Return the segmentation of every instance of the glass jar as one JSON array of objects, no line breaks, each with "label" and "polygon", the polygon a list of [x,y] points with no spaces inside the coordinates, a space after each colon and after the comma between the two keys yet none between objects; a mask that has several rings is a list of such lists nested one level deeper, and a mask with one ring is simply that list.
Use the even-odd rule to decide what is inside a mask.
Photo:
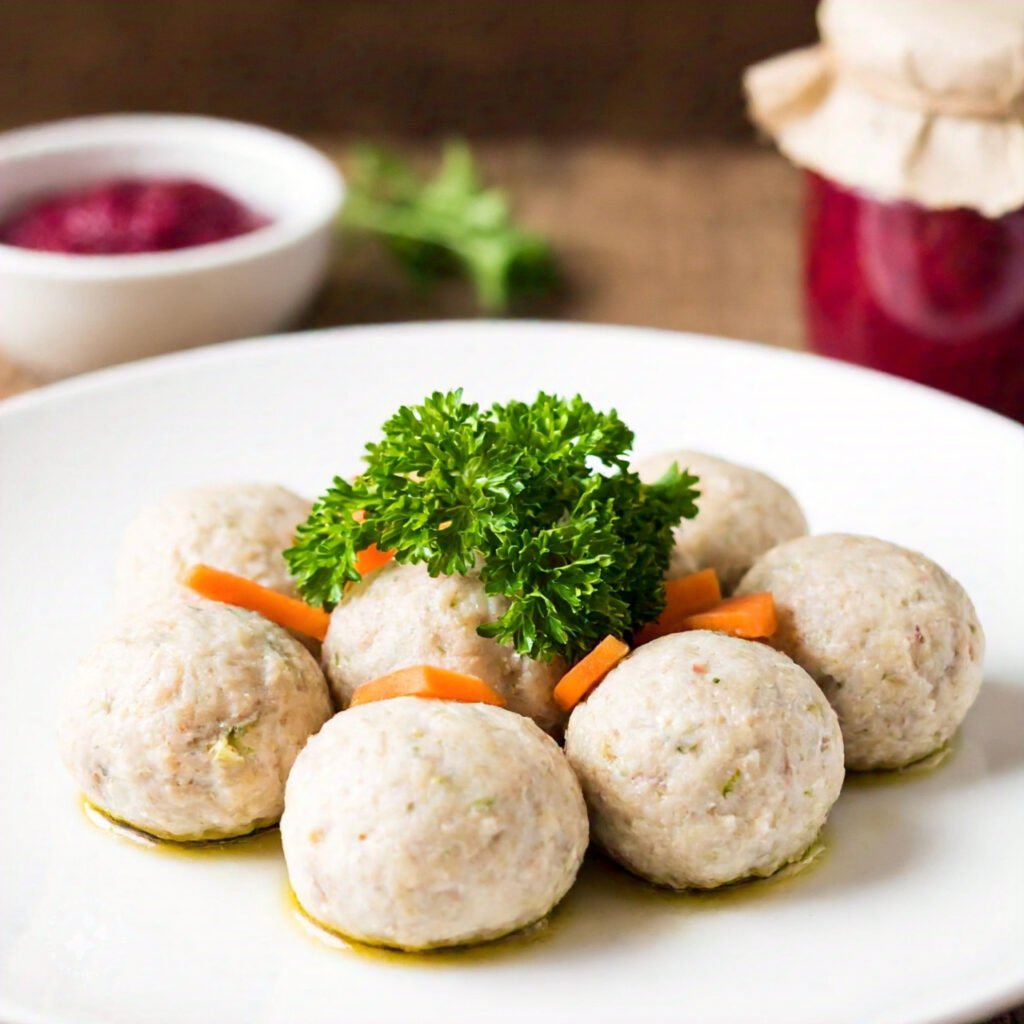
[{"label": "glass jar", "polygon": [[885,201],[806,171],[804,231],[805,312],[809,345],[820,353],[883,370],[950,392],[1024,422],[1024,208],[991,219],[971,209],[930,209],[909,201]]},{"label": "glass jar", "polygon": [[817,12],[822,42],[749,68],[745,80],[752,118],[793,162],[805,170],[804,275],[807,336],[811,349],[935,386],[1024,422],[1024,0],[822,0]]}]

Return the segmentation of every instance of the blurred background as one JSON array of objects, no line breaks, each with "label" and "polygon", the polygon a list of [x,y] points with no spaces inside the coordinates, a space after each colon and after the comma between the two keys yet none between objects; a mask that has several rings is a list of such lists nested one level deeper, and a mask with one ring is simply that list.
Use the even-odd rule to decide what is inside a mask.
[{"label": "blurred background", "polygon": [[[558,292],[516,310],[517,314],[660,326],[724,334],[793,347],[802,345],[798,279],[800,173],[769,147],[759,145],[745,114],[739,78],[745,65],[815,39],[812,0],[687,2],[683,0],[583,0],[510,4],[503,0],[375,0],[371,3],[334,0],[176,0],[158,3],[126,3],[121,0],[35,0],[0,5],[0,129],[69,116],[114,111],[194,112],[256,122],[301,135],[342,163],[353,141],[387,142],[427,166],[445,139],[456,134],[469,140],[489,180],[509,190],[522,223],[550,237],[564,271]],[[469,290],[456,283],[426,294],[415,291],[377,246],[352,244],[340,260],[306,325],[475,315]],[[7,389],[21,386],[7,367]]]}]

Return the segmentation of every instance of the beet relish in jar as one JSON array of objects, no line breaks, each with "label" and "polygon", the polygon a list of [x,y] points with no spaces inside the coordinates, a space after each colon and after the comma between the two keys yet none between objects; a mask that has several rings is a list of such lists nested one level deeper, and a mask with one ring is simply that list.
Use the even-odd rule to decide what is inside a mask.
[{"label": "beet relish in jar", "polygon": [[970,209],[932,210],[910,202],[883,202],[808,171],[805,222],[805,304],[809,342],[816,351],[926,383],[1024,421],[1024,209],[991,220]]},{"label": "beet relish in jar", "polygon": [[793,161],[807,170],[804,242],[805,309],[809,344],[818,352],[890,372],[946,390],[1024,422],[1024,0],[824,0],[818,11],[823,43],[750,68],[745,79],[752,115]]}]

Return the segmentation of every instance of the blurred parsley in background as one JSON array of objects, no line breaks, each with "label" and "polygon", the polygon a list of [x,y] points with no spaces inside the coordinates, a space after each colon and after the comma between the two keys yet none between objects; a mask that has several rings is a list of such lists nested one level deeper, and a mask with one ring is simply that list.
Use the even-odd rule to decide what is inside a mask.
[{"label": "blurred parsley in background", "polygon": [[445,278],[462,275],[472,283],[481,310],[487,313],[505,313],[515,299],[549,290],[556,282],[558,270],[548,241],[515,225],[505,192],[483,184],[470,148],[461,141],[446,144],[439,169],[432,178],[422,177],[394,153],[370,144],[354,148],[349,167],[349,190],[342,214],[343,225],[382,238],[415,284],[426,288]]}]

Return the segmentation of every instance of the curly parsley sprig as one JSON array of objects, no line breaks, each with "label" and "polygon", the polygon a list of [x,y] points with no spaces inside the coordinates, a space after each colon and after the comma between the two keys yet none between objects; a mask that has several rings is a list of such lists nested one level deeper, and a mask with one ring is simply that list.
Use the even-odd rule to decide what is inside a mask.
[{"label": "curly parsley sprig", "polygon": [[549,242],[517,225],[507,196],[499,189],[485,186],[471,152],[465,142],[448,142],[435,177],[423,178],[395,154],[374,145],[357,146],[352,155],[346,200],[341,219],[347,227],[382,239],[414,283],[425,288],[447,277],[462,275],[472,283],[481,310],[493,313],[505,313],[516,297],[548,291],[557,281],[556,263]]},{"label": "curly parsley sprig", "polygon": [[599,412],[578,396],[569,400],[542,393],[531,403],[511,402],[484,408],[464,401],[461,391],[433,394],[418,406],[403,406],[384,424],[381,440],[367,445],[364,472],[352,482],[338,476],[317,503],[285,556],[306,600],[328,608],[340,601],[346,584],[360,579],[355,567],[358,553],[372,543],[393,551],[400,563],[424,563],[431,575],[478,572],[488,594],[505,595],[510,605],[501,617],[480,627],[479,632],[534,658],[548,659],[557,654],[576,660],[609,633],[624,637],[658,616],[664,605],[663,579],[671,551],[673,527],[682,519],[696,516],[697,478],[673,466],[659,482],[645,485],[627,465],[634,435],[615,412]]}]

